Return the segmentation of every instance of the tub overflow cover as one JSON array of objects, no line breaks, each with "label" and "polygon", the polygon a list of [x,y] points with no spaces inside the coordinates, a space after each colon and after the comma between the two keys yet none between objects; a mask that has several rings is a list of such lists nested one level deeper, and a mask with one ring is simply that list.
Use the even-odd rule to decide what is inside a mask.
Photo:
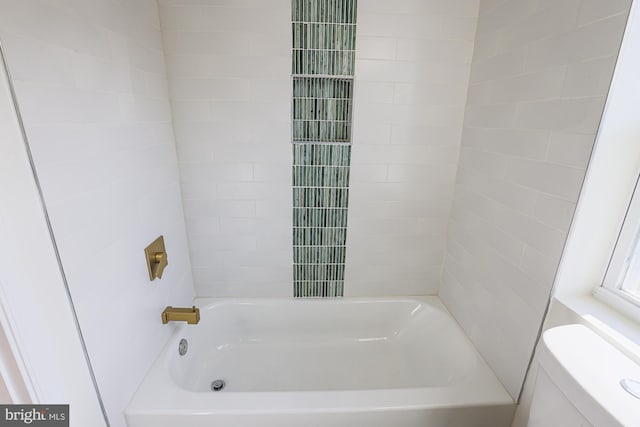
[{"label": "tub overflow cover", "polygon": [[180,356],[184,356],[187,353],[188,349],[188,341],[184,338],[180,340],[178,350],[179,350],[179,354]]}]

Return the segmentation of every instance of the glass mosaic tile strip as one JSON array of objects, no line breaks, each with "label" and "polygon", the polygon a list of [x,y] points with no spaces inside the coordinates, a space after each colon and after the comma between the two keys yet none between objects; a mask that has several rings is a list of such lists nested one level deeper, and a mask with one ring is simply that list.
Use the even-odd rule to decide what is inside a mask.
[{"label": "glass mosaic tile strip", "polygon": [[343,23],[355,24],[357,13],[357,0],[292,0],[292,22],[320,22]]},{"label": "glass mosaic tile strip", "polygon": [[292,173],[292,178],[293,186],[296,187],[307,185],[313,187],[337,187],[344,188],[348,187],[348,183],[350,171],[349,166],[310,166],[294,165]]},{"label": "glass mosaic tile strip", "polygon": [[332,23],[316,23],[292,22],[293,36],[293,50],[317,50],[340,51],[355,51],[356,39],[356,26],[352,24]]},{"label": "glass mosaic tile strip", "polygon": [[323,224],[323,227],[332,228],[346,228],[347,214],[347,209],[330,209],[322,208],[294,207],[293,212],[293,226],[297,228],[309,228],[308,224]]},{"label": "glass mosaic tile strip", "polygon": [[349,177],[353,87],[353,79],[355,64],[357,0],[292,0],[292,63],[293,85],[292,120],[293,157],[292,179],[293,187],[293,276],[295,297],[334,297],[343,295],[344,271],[349,189]]},{"label": "glass mosaic tile strip", "polygon": [[355,56],[355,51],[319,50],[293,50],[292,66],[293,74],[302,75],[318,75],[341,76],[351,76],[354,74]]},{"label": "glass mosaic tile strip", "polygon": [[292,0],[292,34],[293,44],[292,67],[294,75],[354,76],[355,63],[356,25],[355,27],[357,11],[356,0]]},{"label": "glass mosaic tile strip", "polygon": [[330,247],[298,247],[294,248],[294,263],[299,264],[344,264],[345,258],[345,247],[335,246]]},{"label": "glass mosaic tile strip", "polygon": [[350,145],[338,144],[293,144],[293,209],[294,297],[331,297],[342,296],[345,264],[345,252],[348,206]]},{"label": "glass mosaic tile strip", "polygon": [[325,263],[323,264],[294,264],[294,281],[322,281],[327,280],[329,281],[344,280],[344,263],[337,264]]},{"label": "glass mosaic tile strip", "polygon": [[348,189],[322,188],[293,188],[293,207],[319,208],[340,207],[344,208],[348,207]]},{"label": "glass mosaic tile strip", "polygon": [[293,123],[293,142],[300,142],[312,141],[317,142],[351,142],[352,94],[353,81],[348,79],[306,77],[294,77],[293,82],[294,93],[292,117]]},{"label": "glass mosaic tile strip", "polygon": [[351,149],[350,145],[334,144],[293,144],[293,166],[321,166],[325,167],[336,166],[350,166],[351,153]]},{"label": "glass mosaic tile strip", "polygon": [[342,296],[344,292],[343,291],[344,281],[294,281],[294,295],[297,297],[329,297]]},{"label": "glass mosaic tile strip", "polygon": [[293,228],[293,243],[294,247],[319,247],[340,246],[341,242],[343,247],[346,240],[346,228],[309,227]]}]

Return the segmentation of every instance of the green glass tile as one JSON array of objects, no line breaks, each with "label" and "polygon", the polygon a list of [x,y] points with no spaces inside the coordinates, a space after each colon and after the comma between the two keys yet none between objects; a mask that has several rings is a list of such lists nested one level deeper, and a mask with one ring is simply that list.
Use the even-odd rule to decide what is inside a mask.
[{"label": "green glass tile", "polygon": [[343,295],[345,251],[348,210],[351,127],[353,103],[353,79],[355,63],[357,0],[292,0],[292,21],[293,49],[292,53],[293,89],[292,121],[293,155],[292,181],[293,185],[293,228],[294,297],[334,297]]},{"label": "green glass tile", "polygon": [[294,166],[292,179],[294,187],[310,186],[313,187],[337,187],[348,188],[349,184],[349,166]]},{"label": "green glass tile", "polygon": [[295,77],[293,81],[294,94],[293,101],[293,141],[336,142],[349,142],[351,138],[352,94],[352,80],[324,78]]},{"label": "green glass tile", "polygon": [[292,26],[293,40],[293,50],[325,50],[354,51],[356,39],[355,35],[356,26],[342,23],[315,23],[293,22]]},{"label": "green glass tile", "polygon": [[306,227],[302,228],[293,228],[293,246],[344,246],[346,239],[346,228],[327,228]]},{"label": "green glass tile", "polygon": [[348,167],[350,163],[351,146],[347,144],[322,144],[301,143],[297,144],[293,144],[293,166],[343,166]]},{"label": "green glass tile", "polygon": [[355,24],[357,15],[357,0],[292,0],[292,22],[323,22],[346,23]]},{"label": "green glass tile", "polygon": [[311,281],[315,282],[322,281],[329,281],[344,280],[344,264],[294,264],[294,281]]},{"label": "green glass tile", "polygon": [[340,188],[303,188],[295,187],[293,190],[294,207],[327,208],[348,208],[348,189]]},{"label": "green glass tile", "polygon": [[342,228],[346,228],[347,218],[347,209],[331,209],[321,208],[317,209],[305,207],[302,207],[293,209],[293,227],[307,227]]},{"label": "green glass tile", "polygon": [[293,213],[294,277],[294,297],[322,297],[341,296],[343,289],[347,218],[350,146],[337,144],[293,144],[294,159],[293,176],[293,197],[294,209]]},{"label": "green glass tile", "polygon": [[355,51],[340,51],[318,50],[294,50],[292,57],[292,73],[299,75],[317,75],[340,76],[353,76],[355,65]]},{"label": "green glass tile", "polygon": [[344,247],[294,247],[294,263],[299,264],[318,264],[323,263],[340,264],[344,264],[346,252]]},{"label": "green glass tile", "polygon": [[311,281],[299,281],[294,283],[294,297],[335,297],[343,295],[343,281],[319,281],[315,282]]}]

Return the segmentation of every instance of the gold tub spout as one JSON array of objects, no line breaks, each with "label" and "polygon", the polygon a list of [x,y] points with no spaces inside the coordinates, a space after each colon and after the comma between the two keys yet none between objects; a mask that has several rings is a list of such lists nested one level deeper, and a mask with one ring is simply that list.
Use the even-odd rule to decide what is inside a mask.
[{"label": "gold tub spout", "polygon": [[167,306],[162,313],[162,323],[166,324],[170,321],[185,321],[189,324],[197,324],[200,319],[200,310],[194,306],[190,308],[175,308],[171,306]]}]

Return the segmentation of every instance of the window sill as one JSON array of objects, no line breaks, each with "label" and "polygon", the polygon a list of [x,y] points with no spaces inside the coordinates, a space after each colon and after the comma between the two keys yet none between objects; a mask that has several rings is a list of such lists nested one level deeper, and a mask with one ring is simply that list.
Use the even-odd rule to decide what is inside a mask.
[{"label": "window sill", "polygon": [[595,298],[620,314],[627,317],[636,322],[640,323],[640,307],[635,300],[621,292],[616,290],[612,290],[602,286],[595,289],[593,293]]},{"label": "window sill", "polygon": [[552,327],[560,324],[575,323],[580,323],[589,327],[604,339],[637,363],[640,364],[640,322],[618,311],[594,296],[589,295],[585,296],[557,297],[553,299],[551,311],[546,327]]}]

